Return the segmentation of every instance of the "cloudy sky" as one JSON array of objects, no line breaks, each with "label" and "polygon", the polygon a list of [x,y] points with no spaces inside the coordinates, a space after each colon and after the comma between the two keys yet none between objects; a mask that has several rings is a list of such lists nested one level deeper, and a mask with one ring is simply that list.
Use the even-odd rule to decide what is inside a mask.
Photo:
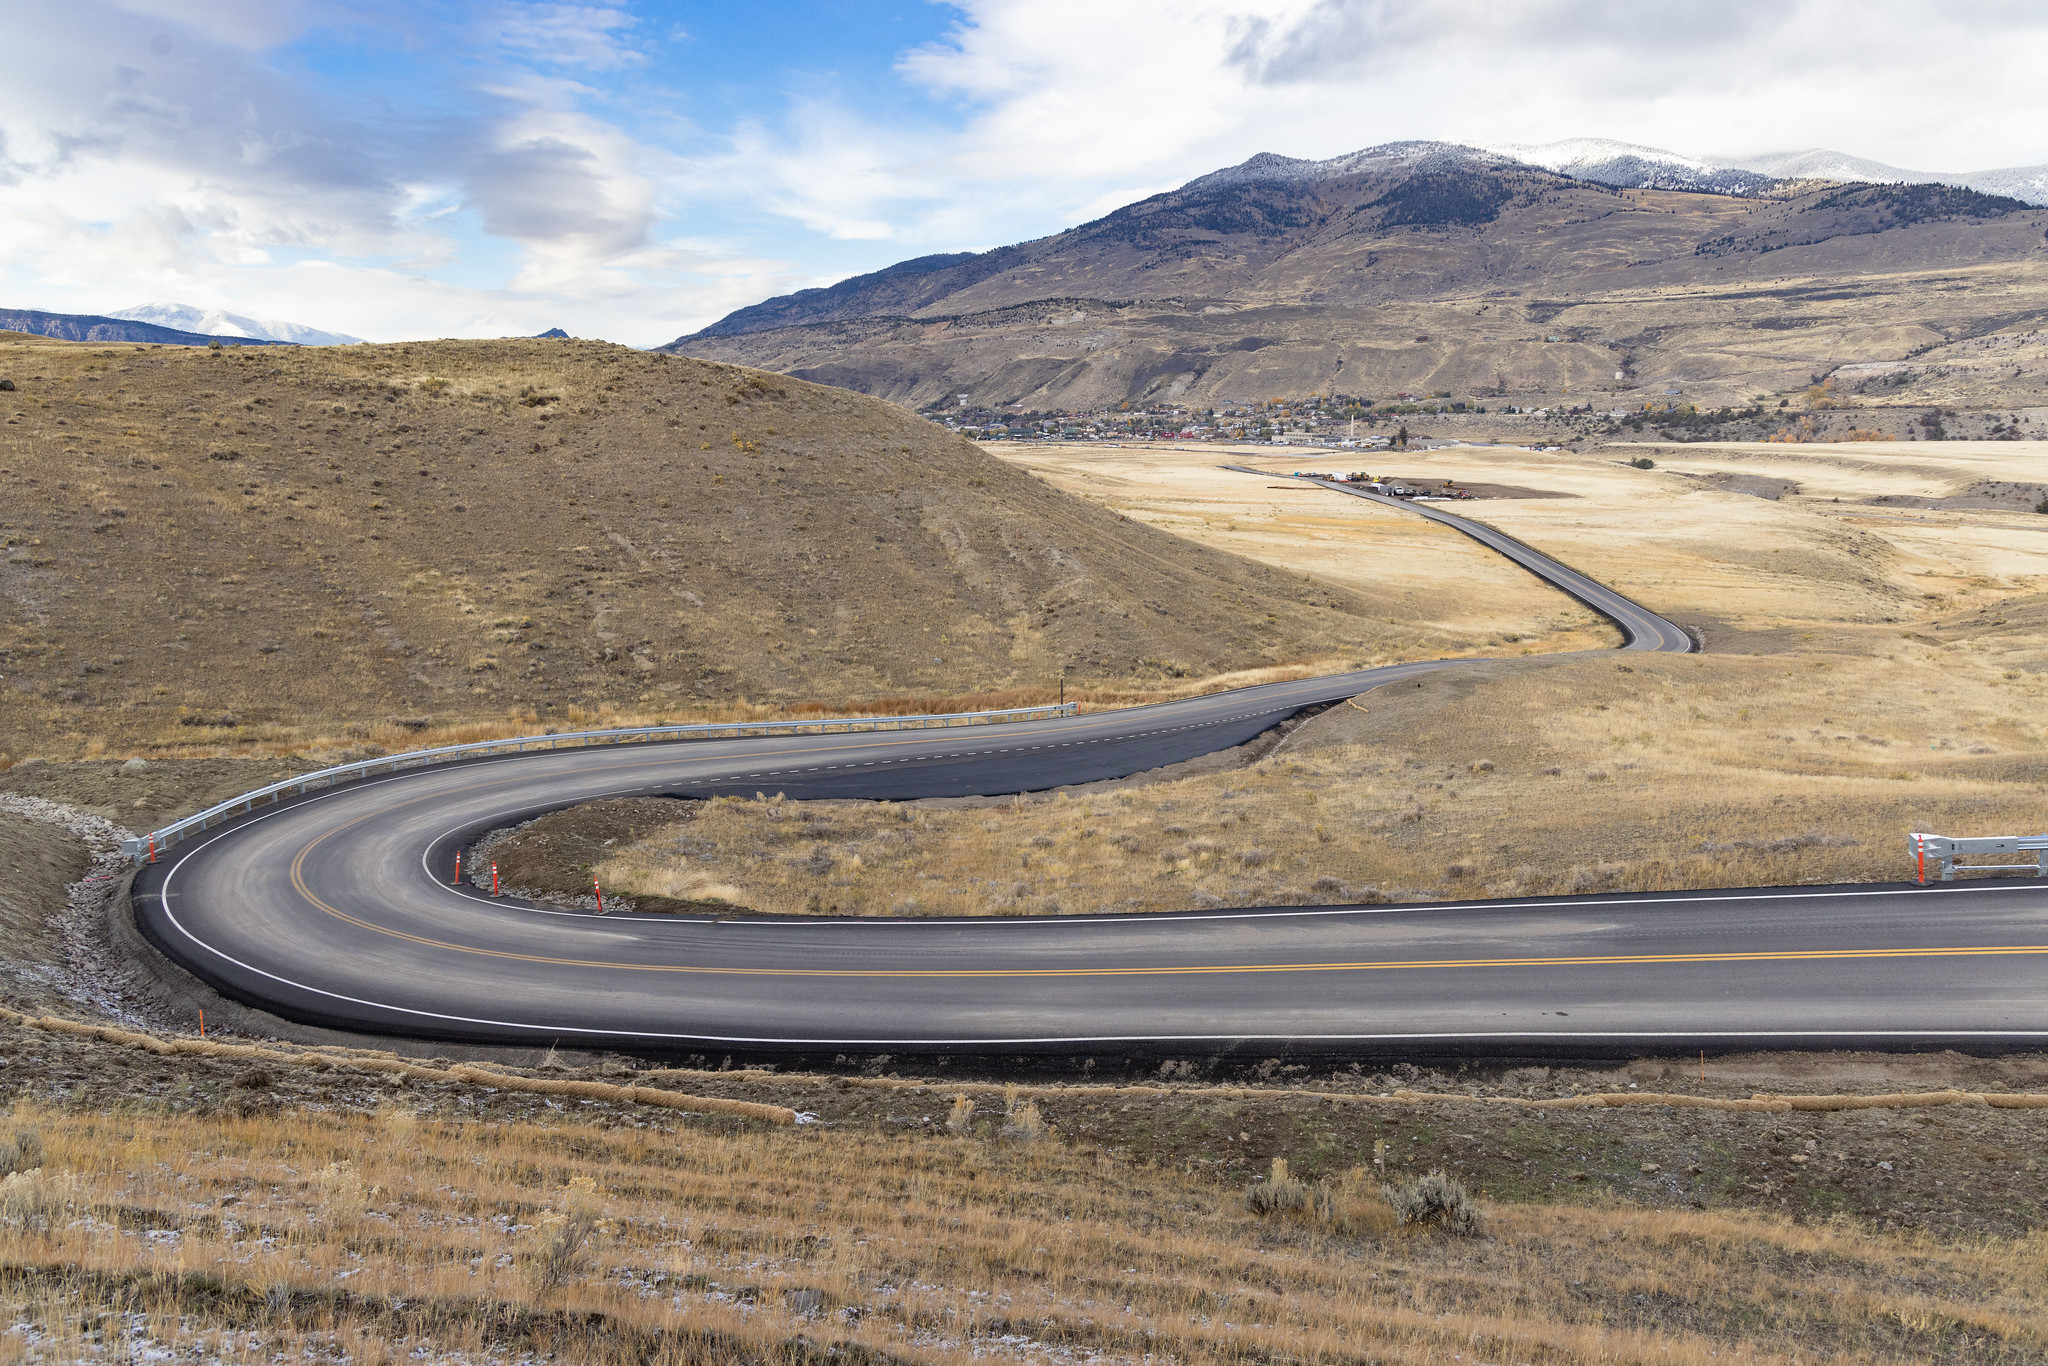
[{"label": "cloudy sky", "polygon": [[1702,155],[1829,147],[1910,168],[1959,171],[2048,162],[2048,6],[2029,0],[1083,0],[847,0],[577,4],[410,0],[0,0],[0,305],[95,313],[161,299],[285,319],[377,339],[530,333],[552,325],[633,345],[656,345],[758,299],[931,252],[977,249],[1045,234],[1263,150],[1320,158],[1399,138],[1529,142],[1602,135]]}]

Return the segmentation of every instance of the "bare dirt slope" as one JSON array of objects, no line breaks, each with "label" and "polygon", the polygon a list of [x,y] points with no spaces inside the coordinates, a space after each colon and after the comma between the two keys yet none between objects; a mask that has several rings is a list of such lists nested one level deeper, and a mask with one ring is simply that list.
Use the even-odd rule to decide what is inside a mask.
[{"label": "bare dirt slope", "polygon": [[892,406],[858,395],[741,369],[591,343],[522,341],[254,351],[93,346],[17,336],[0,339],[0,374],[19,386],[0,398],[0,473],[12,495],[0,519],[0,754],[92,752],[93,744],[294,738],[351,723],[489,718],[564,723],[624,705],[678,716],[743,699],[786,703],[1048,687],[1064,667],[1079,681],[1179,678],[1398,645],[1371,603],[1352,593],[1185,541],[1069,495]]}]

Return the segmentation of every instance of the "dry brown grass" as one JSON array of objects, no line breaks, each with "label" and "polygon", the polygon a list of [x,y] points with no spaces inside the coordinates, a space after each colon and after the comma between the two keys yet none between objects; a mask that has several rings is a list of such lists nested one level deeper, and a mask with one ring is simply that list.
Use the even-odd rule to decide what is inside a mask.
[{"label": "dry brown grass", "polygon": [[1907,876],[1904,833],[2031,831],[2040,824],[2040,685],[1997,648],[1953,649],[1904,640],[1891,630],[1868,641],[1872,654],[1597,658],[1487,677],[1424,679],[1325,713],[1252,768],[1114,792],[979,808],[724,800],[703,803],[692,820],[627,847],[599,869],[607,887],[658,894],[676,872],[731,885],[738,903],[763,911],[893,915],[1038,914],[1565,893],[1603,890],[1897,880]]},{"label": "dry brown grass", "polygon": [[[602,870],[608,886],[652,892],[678,869],[734,889],[738,903],[766,911],[866,914],[1011,914],[1548,894],[1586,891],[1901,879],[1906,832],[2009,833],[2039,829],[2044,740],[2040,662],[2048,637],[2048,539],[2029,514],[1973,509],[1888,511],[1848,497],[1942,498],[1989,480],[2023,478],[2033,452],[2020,443],[1919,443],[1908,447],[1659,449],[1654,473],[1574,454],[1449,449],[1414,460],[1467,483],[1496,480],[1570,491],[1574,499],[1488,501],[1470,510],[1706,633],[1706,655],[1601,657],[1489,665],[1372,694],[1315,720],[1250,769],[1116,792],[982,809],[708,803],[694,821],[622,851]],[[1720,476],[1796,482],[1801,491],[1766,500],[1706,482]]]},{"label": "dry brown grass", "polygon": [[1274,469],[1378,466],[1385,453],[1301,451],[1277,457],[1268,449],[1250,455],[1185,443],[1110,446],[1040,443],[991,445],[990,453],[1038,473],[1059,488],[1190,540],[1341,587],[1372,601],[1407,657],[1503,656],[1610,647],[1620,642],[1611,624],[1469,538],[1447,527],[1399,509],[1221,468],[1227,462]]},{"label": "dry brown grass", "polygon": [[[424,1353],[470,1360],[546,1349],[560,1360],[806,1360],[830,1347],[880,1360],[1043,1359],[1052,1354],[1207,1361],[1443,1360],[1455,1353],[1523,1362],[1777,1360],[1893,1361],[1969,1351],[1975,1360],[2032,1359],[2048,1349],[2040,1236],[1968,1244],[1722,1213],[1488,1205],[1484,1238],[1456,1239],[1396,1229],[1384,1219],[1271,1221],[1250,1211],[1234,1188],[1065,1146],[952,1135],[898,1139],[807,1131],[744,1132],[467,1123],[412,1117],[97,1115],[19,1108],[14,1118],[45,1135],[43,1217],[0,1221],[0,1296],[22,1326],[9,1340],[50,1360],[101,1354],[119,1336],[229,1362],[343,1347],[371,1362]],[[549,1288],[534,1263],[572,1218],[584,1237]]]},{"label": "dry brown grass", "polygon": [[0,370],[20,386],[0,403],[0,470],[13,497],[0,522],[0,751],[10,755],[305,747],[330,736],[386,745],[543,722],[563,727],[619,714],[714,719],[721,713],[1047,690],[1058,680],[1141,691],[1241,669],[1398,651],[1402,641],[1355,595],[1185,542],[1066,495],[900,409],[838,389],[593,343],[457,342],[274,351],[109,347],[0,336]]}]

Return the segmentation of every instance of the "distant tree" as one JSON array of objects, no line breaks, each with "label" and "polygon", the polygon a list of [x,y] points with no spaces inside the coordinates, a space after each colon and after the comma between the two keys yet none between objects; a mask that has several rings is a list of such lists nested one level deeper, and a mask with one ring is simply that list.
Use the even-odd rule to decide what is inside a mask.
[{"label": "distant tree", "polygon": [[1403,425],[1399,429],[1396,436],[1396,444],[1405,449],[1409,441],[1409,433],[1407,428]]}]

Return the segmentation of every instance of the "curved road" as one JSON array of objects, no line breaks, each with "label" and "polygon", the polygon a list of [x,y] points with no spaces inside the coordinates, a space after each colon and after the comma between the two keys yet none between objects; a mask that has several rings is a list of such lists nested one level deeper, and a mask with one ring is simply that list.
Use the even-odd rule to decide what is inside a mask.
[{"label": "curved road", "polygon": [[[261,810],[185,843],[137,877],[133,900],[143,931],[171,957],[228,994],[291,1018],[341,1027],[445,1038],[639,1048],[970,1053],[1057,1051],[1600,1052],[1659,1046],[2013,1045],[2048,1038],[2048,899],[2035,884],[1740,891],[1383,907],[1284,908],[1176,915],[905,921],[595,915],[490,898],[449,882],[454,855],[488,830],[598,797],[729,792],[887,798],[1016,792],[1125,775],[1239,743],[1302,707],[1461,663],[1428,661],[1062,720],[957,730],[639,745],[503,756],[358,782]],[[1632,649],[1691,649],[1679,628],[1508,537],[1434,509],[1414,508],[1466,531],[1619,621]]]}]

